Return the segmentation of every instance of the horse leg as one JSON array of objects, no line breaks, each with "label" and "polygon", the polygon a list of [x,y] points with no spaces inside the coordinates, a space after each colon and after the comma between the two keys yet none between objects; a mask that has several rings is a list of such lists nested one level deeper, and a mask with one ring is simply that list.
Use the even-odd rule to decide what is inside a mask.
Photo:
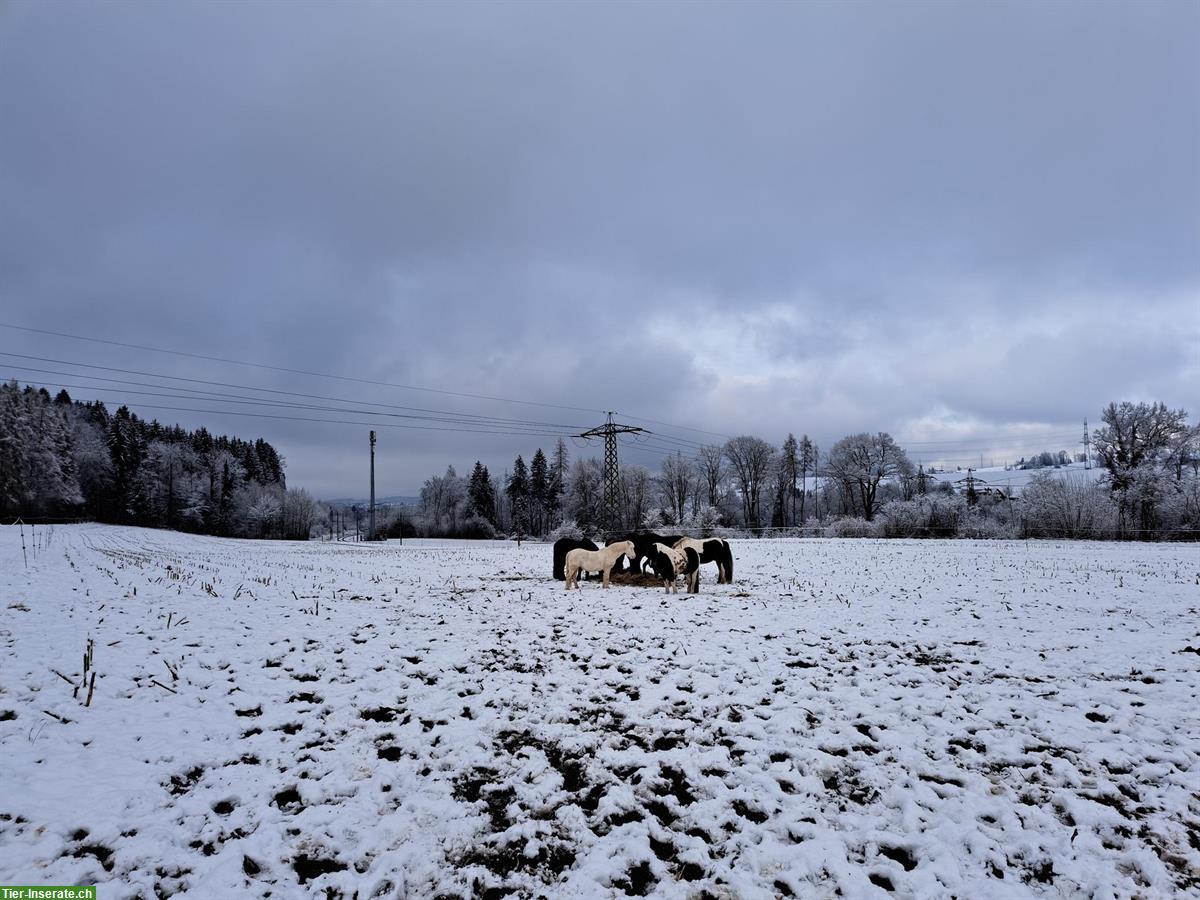
[{"label": "horse leg", "polygon": [[608,588],[610,583],[610,568],[606,568],[602,570],[602,588]]}]

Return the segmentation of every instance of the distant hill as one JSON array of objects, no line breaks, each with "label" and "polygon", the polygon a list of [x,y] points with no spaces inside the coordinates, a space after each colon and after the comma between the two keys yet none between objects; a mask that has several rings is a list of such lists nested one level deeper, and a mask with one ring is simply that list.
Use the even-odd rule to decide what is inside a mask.
[{"label": "distant hill", "polygon": [[[420,503],[420,498],[415,496],[390,496],[386,497],[376,497],[376,507],[417,507]],[[337,498],[321,500],[323,503],[333,506],[341,506],[350,507],[357,505],[365,507],[369,505],[369,498]]]},{"label": "distant hill", "polygon": [[[1084,468],[1083,462],[1075,462],[1065,465],[1023,470],[1014,468],[993,467],[975,468],[972,473],[980,480],[981,486],[1000,488],[1019,496],[1023,488],[1040,475],[1048,475],[1053,478],[1072,478],[1091,481],[1099,481],[1107,475],[1107,470],[1102,467]],[[929,474],[930,480],[954,483],[959,482],[967,476],[967,469]],[[962,484],[957,484],[955,489],[962,490]]]},{"label": "distant hill", "polygon": [[[1098,465],[1085,470],[1083,462],[1074,462],[1060,466],[1053,466],[1024,470],[1015,468],[993,467],[973,468],[973,473],[981,487],[1001,488],[1006,492],[1019,497],[1023,488],[1040,475],[1048,475],[1053,478],[1074,478],[1098,482],[1107,475],[1107,470]],[[959,492],[966,490],[960,482],[967,477],[967,469],[936,472],[926,472],[931,483],[948,482]],[[816,477],[810,476],[805,479],[805,490],[814,491],[826,480],[825,476]]]}]

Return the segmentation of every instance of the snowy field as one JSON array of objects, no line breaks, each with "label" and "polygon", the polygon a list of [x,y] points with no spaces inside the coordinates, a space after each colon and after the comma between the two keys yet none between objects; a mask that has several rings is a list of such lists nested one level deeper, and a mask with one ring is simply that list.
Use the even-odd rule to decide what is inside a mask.
[{"label": "snowy field", "polygon": [[[241,542],[116,527],[72,526],[40,531],[24,568],[17,529],[0,527],[0,884],[98,883],[101,897],[611,897],[1155,897],[1200,896],[1200,553],[1195,546],[1032,542],[735,541],[736,584],[719,586],[707,566],[699,596],[587,583],[570,595],[549,578],[550,546],[415,541],[385,546]],[[90,636],[97,682],[90,706],[73,694]]]}]

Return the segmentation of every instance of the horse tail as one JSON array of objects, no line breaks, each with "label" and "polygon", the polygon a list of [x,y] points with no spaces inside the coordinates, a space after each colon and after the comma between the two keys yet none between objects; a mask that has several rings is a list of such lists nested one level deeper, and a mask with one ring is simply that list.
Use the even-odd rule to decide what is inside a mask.
[{"label": "horse tail", "polygon": [[723,549],[723,566],[725,570],[725,577],[726,583],[733,584],[734,562],[731,547],[727,540],[722,539]]},{"label": "horse tail", "polygon": [[689,576],[699,569],[700,565],[700,556],[694,548],[690,547],[685,547],[684,552],[686,559],[686,564],[682,574]]}]

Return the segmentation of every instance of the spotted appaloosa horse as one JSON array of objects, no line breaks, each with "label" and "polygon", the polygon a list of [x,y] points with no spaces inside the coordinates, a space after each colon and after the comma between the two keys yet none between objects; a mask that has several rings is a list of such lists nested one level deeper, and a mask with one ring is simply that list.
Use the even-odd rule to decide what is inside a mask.
[{"label": "spotted appaloosa horse", "polygon": [[667,592],[677,593],[677,577],[681,575],[686,577],[688,593],[699,593],[699,579],[700,557],[696,550],[691,548],[676,549],[660,543],[654,543],[650,560],[657,575],[662,578]]},{"label": "spotted appaloosa horse", "polygon": [[725,583],[731,584],[733,579],[733,558],[731,549],[728,541],[718,538],[705,539],[681,538],[672,545],[675,549],[693,548],[699,555],[701,564],[715,562],[718,570],[718,584]]},{"label": "spotted appaloosa horse", "polygon": [[632,560],[636,557],[633,542],[625,541],[613,544],[601,550],[572,549],[567,553],[565,563],[565,588],[569,590],[573,586],[577,586],[578,578],[581,571],[601,571],[603,588],[609,587],[611,569],[617,559],[624,555]]},{"label": "spotted appaloosa horse", "polygon": [[556,541],[553,546],[553,577],[557,580],[565,580],[564,568],[566,557],[569,551],[576,549],[582,549],[596,551],[600,548],[594,542],[585,539],[581,540],[568,537],[564,537]]}]

